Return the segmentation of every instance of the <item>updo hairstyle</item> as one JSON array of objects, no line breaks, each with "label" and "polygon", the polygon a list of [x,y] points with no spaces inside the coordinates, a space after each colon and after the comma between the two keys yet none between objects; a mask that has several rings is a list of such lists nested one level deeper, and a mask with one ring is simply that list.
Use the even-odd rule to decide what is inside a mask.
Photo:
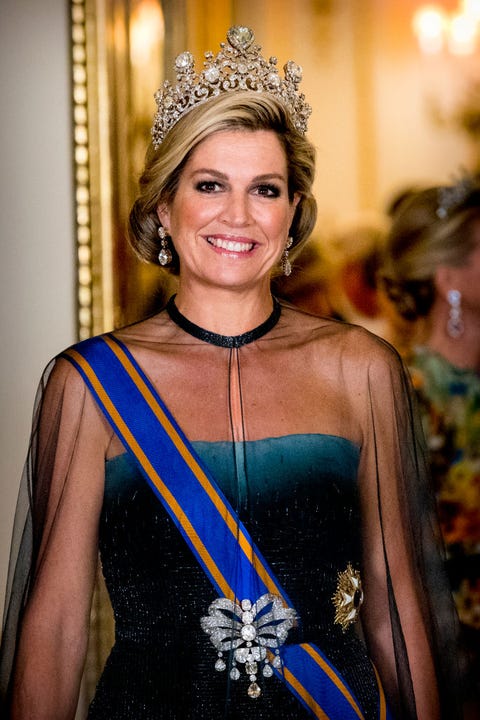
[{"label": "updo hairstyle", "polygon": [[472,188],[459,204],[442,205],[442,194],[446,188],[434,187],[410,193],[393,215],[391,227],[388,234],[382,266],[381,278],[386,293],[402,317],[410,321],[428,317],[435,298],[434,278],[436,270],[441,266],[459,267],[466,264],[475,246],[473,227],[480,219],[480,186],[477,179]]},{"label": "updo hairstyle", "polygon": [[[156,263],[160,246],[158,234],[159,222],[156,209],[160,203],[170,204],[175,196],[182,171],[192,153],[201,142],[216,132],[230,130],[271,130],[276,133],[285,151],[287,164],[289,197],[291,202],[296,192],[300,197],[290,230],[294,242],[290,251],[291,260],[298,254],[312,231],[316,220],[317,207],[312,191],[315,169],[315,148],[294,126],[287,111],[280,102],[268,94],[251,91],[223,93],[185,114],[169,131],[160,146],[156,150],[151,143],[147,151],[144,169],[139,181],[139,194],[133,205],[129,219],[129,237],[131,245],[139,258],[147,262]],[[174,274],[179,274],[179,260],[175,249],[171,247],[173,258],[167,269]]]}]

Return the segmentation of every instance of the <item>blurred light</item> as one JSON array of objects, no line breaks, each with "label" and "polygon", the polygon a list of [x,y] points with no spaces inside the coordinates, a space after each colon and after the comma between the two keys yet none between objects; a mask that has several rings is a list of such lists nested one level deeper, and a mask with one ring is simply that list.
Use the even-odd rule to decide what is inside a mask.
[{"label": "blurred light", "polygon": [[134,66],[141,67],[147,66],[153,49],[163,42],[164,36],[164,20],[161,8],[159,4],[156,0],[144,0],[135,8],[132,18],[130,32],[131,61]]},{"label": "blurred light", "polygon": [[464,0],[461,4],[462,8],[462,14],[466,15],[473,19],[475,22],[480,23],[480,0]]},{"label": "blurred light", "polygon": [[459,11],[450,15],[446,14],[440,6],[435,4],[422,5],[414,14],[412,24],[420,49],[425,54],[438,54],[445,48],[453,55],[471,55],[475,53],[480,35],[480,0],[462,0]]},{"label": "blurred light", "polygon": [[443,50],[447,19],[445,14],[442,9],[435,5],[426,5],[420,7],[415,13],[413,19],[413,28],[421,50],[427,54],[436,54]]},{"label": "blurred light", "polygon": [[465,14],[458,14],[451,18],[449,25],[448,42],[448,47],[451,53],[457,55],[466,55],[473,54],[475,51],[477,32],[475,21],[472,17]]}]

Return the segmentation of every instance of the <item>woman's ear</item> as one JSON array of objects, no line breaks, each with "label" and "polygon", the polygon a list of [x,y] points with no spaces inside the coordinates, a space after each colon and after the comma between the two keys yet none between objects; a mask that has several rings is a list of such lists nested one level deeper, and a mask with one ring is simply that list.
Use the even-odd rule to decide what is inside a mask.
[{"label": "woman's ear", "polygon": [[301,196],[299,193],[294,193],[293,200],[291,204],[290,218],[289,227],[290,227],[293,221],[298,204],[300,202]]},{"label": "woman's ear", "polygon": [[156,211],[157,215],[162,226],[168,231],[169,227],[169,222],[170,216],[167,204],[163,203],[158,205]]}]

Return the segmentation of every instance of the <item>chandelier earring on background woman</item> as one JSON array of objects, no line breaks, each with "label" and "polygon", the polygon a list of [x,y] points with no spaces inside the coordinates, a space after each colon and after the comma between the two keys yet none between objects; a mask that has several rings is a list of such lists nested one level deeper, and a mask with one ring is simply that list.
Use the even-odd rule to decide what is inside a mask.
[{"label": "chandelier earring on background woman", "polygon": [[161,224],[158,229],[158,235],[161,241],[161,248],[158,255],[158,261],[161,266],[165,266],[169,264],[172,260],[172,253],[169,247],[168,238],[169,237],[164,227]]},{"label": "chandelier earring on background woman", "polygon": [[293,242],[293,238],[289,236],[286,245],[282,255],[281,262],[282,271],[285,276],[289,276],[292,271],[292,267],[289,258],[289,250],[292,246]]},{"label": "chandelier earring on background woman", "polygon": [[452,289],[447,292],[447,298],[449,305],[449,316],[447,324],[447,332],[449,336],[454,339],[458,338],[464,333],[464,325],[462,317],[461,302],[461,294],[459,290]]}]

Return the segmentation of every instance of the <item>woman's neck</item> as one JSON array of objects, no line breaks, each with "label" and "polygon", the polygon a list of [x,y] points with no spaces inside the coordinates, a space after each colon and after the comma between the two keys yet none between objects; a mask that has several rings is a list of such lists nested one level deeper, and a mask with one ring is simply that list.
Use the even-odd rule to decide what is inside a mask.
[{"label": "woman's neck", "polygon": [[211,332],[226,335],[236,336],[249,331],[263,323],[272,314],[273,300],[269,285],[261,291],[249,291],[217,289],[209,289],[208,293],[183,287],[180,283],[175,299],[175,304],[179,311],[193,323]]}]

